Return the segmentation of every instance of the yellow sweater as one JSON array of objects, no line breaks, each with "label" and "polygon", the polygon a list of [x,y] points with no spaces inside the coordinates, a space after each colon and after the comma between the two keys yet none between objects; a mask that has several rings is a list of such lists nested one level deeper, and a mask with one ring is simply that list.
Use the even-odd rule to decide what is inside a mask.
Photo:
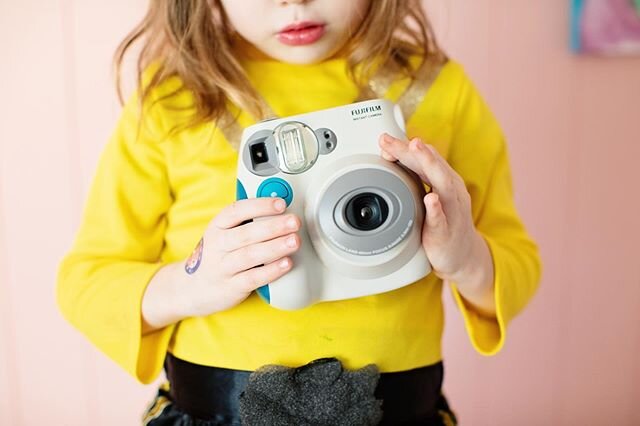
[{"label": "yellow sweater", "polygon": [[[320,303],[298,311],[282,311],[269,306],[254,293],[237,307],[204,317],[193,317],[143,336],[141,332],[141,300],[147,284],[162,264],[187,259],[212,218],[235,199],[237,153],[212,122],[169,135],[169,130],[183,119],[185,112],[177,112],[170,107],[190,104],[191,96],[186,93],[152,107],[143,126],[139,129],[138,99],[134,96],[127,102],[114,133],[102,153],[75,241],[58,268],[57,301],[64,316],[101,350],[142,383],[152,382],[161,370],[166,351],[193,363],[252,371],[267,363],[297,366],[321,357],[336,356],[350,370],[375,362],[382,372],[400,371],[435,363],[441,359],[441,339],[443,328],[442,281],[432,274],[413,284],[391,292],[349,300]],[[495,354],[504,344],[507,324],[526,304],[537,289],[541,268],[537,247],[525,230],[514,205],[507,147],[496,120],[458,63],[449,61],[407,125],[409,137],[420,137],[433,144],[465,181],[472,198],[474,223],[488,242],[494,260],[497,319],[486,319],[467,307],[452,282],[451,287],[474,347],[483,355]],[[342,58],[314,65],[294,65],[271,61],[251,61],[244,64],[252,82],[278,116],[287,116],[351,103],[357,96],[357,90],[346,74]],[[387,97],[396,100],[408,82],[400,80],[392,85]],[[170,91],[179,83],[176,79],[167,81],[157,92]],[[238,120],[243,127],[253,122],[244,112]]]}]

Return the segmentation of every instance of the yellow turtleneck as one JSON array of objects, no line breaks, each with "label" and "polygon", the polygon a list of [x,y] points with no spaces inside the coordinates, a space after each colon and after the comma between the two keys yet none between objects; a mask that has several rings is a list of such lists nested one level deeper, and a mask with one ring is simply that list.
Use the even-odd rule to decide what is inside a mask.
[{"label": "yellow turtleneck", "polygon": [[[237,153],[212,122],[167,136],[173,124],[177,124],[181,114],[161,102],[151,109],[143,126],[139,128],[138,100],[134,95],[125,106],[120,119],[100,158],[73,246],[60,263],[57,286],[58,303],[64,316],[99,348],[141,382],[152,382],[161,370],[166,351],[193,363],[252,371],[265,364],[300,365],[317,358],[335,356],[350,370],[375,362],[382,372],[400,371],[431,364],[441,360],[441,338],[443,329],[442,282],[433,273],[413,284],[391,292],[348,300],[320,303],[298,311],[283,311],[270,307],[254,293],[237,307],[204,317],[189,318],[144,336],[141,331],[141,300],[147,284],[162,264],[187,259],[214,215],[235,200]],[[507,323],[523,308],[536,290],[541,270],[537,248],[525,229],[514,206],[507,148],[496,120],[458,64],[449,61],[407,125],[408,134],[431,142],[465,181],[472,198],[474,223],[489,245],[494,260],[497,319],[484,318],[466,305],[452,283],[451,287],[474,347],[482,354],[495,354],[504,344]],[[251,60],[244,63],[249,79],[278,116],[287,116],[352,103],[358,90],[346,74],[344,59],[332,59],[316,65],[292,65],[269,60]],[[387,96],[395,100],[407,84],[401,80],[392,86]],[[244,112],[238,120],[243,127],[253,122]],[[170,102],[191,102],[186,92]],[[172,89],[178,82],[170,79],[159,91]]]}]

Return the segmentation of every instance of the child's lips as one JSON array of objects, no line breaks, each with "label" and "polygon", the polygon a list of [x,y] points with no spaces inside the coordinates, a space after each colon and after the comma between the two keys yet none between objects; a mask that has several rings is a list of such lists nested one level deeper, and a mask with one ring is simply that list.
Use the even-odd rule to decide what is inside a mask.
[{"label": "child's lips", "polygon": [[314,22],[300,22],[283,28],[277,35],[277,39],[284,44],[295,46],[305,45],[314,43],[324,35],[325,29],[325,24]]}]

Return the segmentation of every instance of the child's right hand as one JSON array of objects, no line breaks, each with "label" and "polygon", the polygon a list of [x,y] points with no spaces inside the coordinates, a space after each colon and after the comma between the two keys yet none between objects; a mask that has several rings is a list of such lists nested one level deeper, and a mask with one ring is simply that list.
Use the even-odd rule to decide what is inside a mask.
[{"label": "child's right hand", "polygon": [[[296,232],[300,227],[300,219],[294,214],[282,215],[286,207],[283,198],[253,198],[236,201],[222,210],[209,224],[203,236],[202,258],[195,271],[186,264],[184,274],[189,276],[184,285],[188,316],[202,316],[225,310],[237,305],[247,298],[254,290],[279,278],[291,269],[292,259],[288,256],[298,250],[301,241]],[[252,219],[265,216],[274,216],[263,220],[243,223]]]},{"label": "child's right hand", "polygon": [[[292,266],[290,255],[298,250],[301,240],[297,233],[301,224],[300,219],[294,214],[283,215],[285,204],[283,198],[255,198],[237,201],[226,207],[209,223],[201,241],[187,261],[171,263],[160,269],[150,281],[143,296],[142,305],[143,333],[147,333],[188,317],[208,315],[228,309],[239,304],[256,289],[275,280],[288,272]],[[262,220],[242,223],[263,216],[274,216]]]}]

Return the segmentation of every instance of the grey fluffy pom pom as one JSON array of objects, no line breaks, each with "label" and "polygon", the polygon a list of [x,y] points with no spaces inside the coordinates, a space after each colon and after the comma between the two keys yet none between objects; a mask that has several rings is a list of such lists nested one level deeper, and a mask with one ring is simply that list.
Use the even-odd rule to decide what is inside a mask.
[{"label": "grey fluffy pom pom", "polygon": [[294,368],[276,365],[266,365],[251,373],[247,386],[240,396],[240,414],[243,425],[252,426],[294,425],[299,426],[330,426],[377,425],[382,419],[382,400],[375,399],[374,392],[380,376],[378,367],[374,364],[370,364],[358,370],[344,370],[339,360],[335,358],[320,358],[300,367]]}]

